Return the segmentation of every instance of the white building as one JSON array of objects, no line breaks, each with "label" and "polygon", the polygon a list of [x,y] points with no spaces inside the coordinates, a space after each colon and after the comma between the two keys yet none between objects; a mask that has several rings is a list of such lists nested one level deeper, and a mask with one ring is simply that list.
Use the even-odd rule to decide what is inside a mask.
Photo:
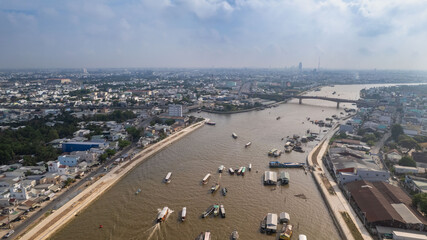
[{"label": "white building", "polygon": [[410,173],[413,174],[422,173],[419,171],[423,169],[421,168],[411,167],[396,165],[394,167],[396,173],[401,174],[406,174]]},{"label": "white building", "polygon": [[54,173],[58,172],[59,167],[60,165],[59,161],[49,161],[48,164],[48,172],[50,172]]},{"label": "white building", "polygon": [[173,104],[169,104],[169,116],[176,116],[181,117],[183,116],[182,111],[182,105]]},{"label": "white building", "polygon": [[76,137],[83,137],[88,134],[90,134],[90,130],[82,129],[80,130],[79,130],[73,133],[73,136]]},{"label": "white building", "polygon": [[358,181],[363,180],[371,182],[375,182],[382,181],[386,182],[388,181],[390,177],[390,173],[387,171],[370,169],[366,168],[359,168],[354,170],[354,172],[339,172],[337,175],[337,181],[342,184],[344,184],[350,182]]},{"label": "white building", "polygon": [[18,183],[17,183],[12,186],[11,185],[9,192],[10,190],[10,198],[14,198],[20,200],[27,200],[29,197],[27,190],[27,189],[20,184]]}]

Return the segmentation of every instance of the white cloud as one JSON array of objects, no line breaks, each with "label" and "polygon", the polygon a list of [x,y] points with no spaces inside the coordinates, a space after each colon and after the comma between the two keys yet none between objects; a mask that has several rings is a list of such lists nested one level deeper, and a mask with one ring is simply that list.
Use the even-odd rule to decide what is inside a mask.
[{"label": "white cloud", "polygon": [[2,7],[0,11],[0,31],[8,32],[0,41],[0,66],[18,67],[23,61],[9,61],[17,56],[29,55],[25,63],[32,62],[41,66],[75,64],[89,67],[116,66],[120,67],[135,66],[162,66],[209,67],[213,66],[232,67],[256,66],[263,67],[280,67],[294,65],[301,61],[307,66],[316,66],[320,56],[323,66],[334,68],[402,68],[427,67],[427,50],[424,46],[427,41],[427,2],[423,0],[221,0],[151,0],[112,2],[97,0],[91,1],[77,0],[62,2],[26,1],[0,1]]}]

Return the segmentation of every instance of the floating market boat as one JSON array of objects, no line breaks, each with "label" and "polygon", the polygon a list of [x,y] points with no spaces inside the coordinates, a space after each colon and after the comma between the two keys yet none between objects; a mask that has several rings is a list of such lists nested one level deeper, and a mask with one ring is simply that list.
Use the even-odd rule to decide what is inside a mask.
[{"label": "floating market boat", "polygon": [[181,214],[181,220],[182,222],[185,221],[186,217],[186,207],[183,207]]},{"label": "floating market boat", "polygon": [[207,184],[209,179],[211,175],[209,172],[202,180],[203,185],[204,184]]},{"label": "floating market boat", "polygon": [[239,237],[239,235],[237,231],[236,230],[232,232],[231,237],[232,240],[237,240]]},{"label": "floating market boat", "polygon": [[166,218],[169,212],[169,208],[168,207],[164,207],[158,215],[157,218],[157,222],[161,222],[165,221]]},{"label": "floating market boat", "polygon": [[205,218],[213,213],[215,209],[214,206],[215,205],[212,205],[208,207],[204,213],[203,211],[202,217]]},{"label": "floating market boat", "polygon": [[170,183],[171,182],[171,178],[170,180],[172,172],[168,172],[168,173],[164,179],[165,184],[166,183]]},{"label": "floating market boat", "polygon": [[215,193],[219,188],[220,187],[219,183],[217,183],[211,187],[211,193]]}]

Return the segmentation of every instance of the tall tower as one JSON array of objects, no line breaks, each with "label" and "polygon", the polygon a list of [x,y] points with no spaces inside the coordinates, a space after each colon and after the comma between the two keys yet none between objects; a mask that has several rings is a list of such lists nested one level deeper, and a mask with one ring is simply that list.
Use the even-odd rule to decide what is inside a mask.
[{"label": "tall tower", "polygon": [[301,73],[302,70],[302,62],[299,62],[299,64],[298,68]]}]

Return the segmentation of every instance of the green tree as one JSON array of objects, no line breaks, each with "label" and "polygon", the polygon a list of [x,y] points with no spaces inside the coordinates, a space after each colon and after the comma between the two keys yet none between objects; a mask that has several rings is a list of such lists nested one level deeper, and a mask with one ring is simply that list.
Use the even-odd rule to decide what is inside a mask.
[{"label": "green tree", "polygon": [[173,125],[175,122],[175,120],[173,119],[169,119],[165,121],[165,125],[166,124],[169,126]]},{"label": "green tree", "polygon": [[403,147],[408,149],[408,152],[412,150],[413,149],[418,149],[420,148],[417,142],[413,138],[406,135],[401,135],[399,138],[398,144]]},{"label": "green tree", "polygon": [[107,160],[108,154],[106,153],[104,153],[100,155],[98,159],[101,163],[105,162]]},{"label": "green tree", "polygon": [[105,152],[109,158],[110,157],[113,156],[116,152],[116,150],[112,149],[107,149]]},{"label": "green tree", "polygon": [[64,182],[64,186],[62,187],[67,187],[76,181],[74,180],[76,179],[69,178],[65,181]]},{"label": "green tree", "polygon": [[412,201],[413,206],[421,208],[420,209],[422,213],[427,214],[427,193],[419,193],[414,195]]},{"label": "green tree", "polygon": [[132,126],[132,127],[127,128],[126,130],[128,134],[130,134],[132,141],[138,141],[141,136],[141,129],[137,129],[137,128]]},{"label": "green tree", "polygon": [[57,130],[53,129],[50,129],[48,133],[47,140],[50,142],[51,141],[59,138],[59,134],[58,134]]},{"label": "green tree", "polygon": [[119,148],[122,149],[130,145],[131,143],[130,141],[126,140],[119,139],[118,144]]},{"label": "green tree", "polygon": [[397,142],[400,135],[404,133],[402,126],[399,124],[394,124],[391,128],[391,137]]},{"label": "green tree", "polygon": [[398,161],[399,165],[403,166],[416,167],[416,162],[409,156],[405,156],[401,158],[402,159]]}]

